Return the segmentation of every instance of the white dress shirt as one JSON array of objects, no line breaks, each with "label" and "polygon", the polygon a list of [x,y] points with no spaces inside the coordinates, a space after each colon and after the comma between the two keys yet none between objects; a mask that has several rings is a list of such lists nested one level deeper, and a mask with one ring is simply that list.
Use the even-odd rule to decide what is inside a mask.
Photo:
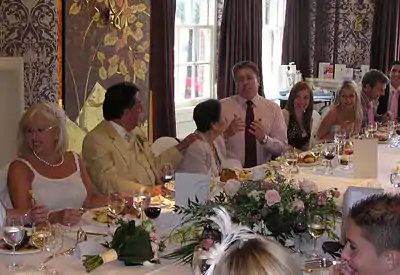
[{"label": "white dress shirt", "polygon": [[[398,111],[399,96],[400,88],[397,89],[390,85],[390,90],[388,104],[388,111],[391,111],[395,119],[396,118],[399,116]],[[393,96],[396,95],[396,98]]]},{"label": "white dress shirt", "polygon": [[127,139],[129,136],[129,132],[124,128],[120,125],[112,121],[109,121],[109,122],[116,131],[123,139],[129,143],[129,140]]},{"label": "white dress shirt", "polygon": [[[277,156],[282,154],[287,148],[287,128],[279,105],[270,101],[258,95],[253,99],[254,120],[261,121],[268,137],[267,143],[263,144],[257,141],[257,165],[263,164],[270,160],[272,156]],[[235,116],[242,118],[245,122],[247,105],[246,100],[238,95],[233,96],[221,100],[222,111],[222,115],[228,125],[231,123]],[[241,131],[226,140],[226,146],[228,157],[239,159],[244,166],[245,158],[245,131]]]}]

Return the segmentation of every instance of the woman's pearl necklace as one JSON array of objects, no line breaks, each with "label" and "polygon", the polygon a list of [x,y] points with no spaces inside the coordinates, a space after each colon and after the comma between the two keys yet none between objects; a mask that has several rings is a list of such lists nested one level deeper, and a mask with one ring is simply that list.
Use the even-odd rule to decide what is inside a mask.
[{"label": "woman's pearl necklace", "polygon": [[33,149],[33,155],[34,155],[36,159],[45,164],[48,166],[53,167],[57,167],[61,166],[64,162],[64,157],[65,156],[61,155],[61,161],[58,163],[54,164],[50,163],[47,161],[38,156],[36,152]]}]

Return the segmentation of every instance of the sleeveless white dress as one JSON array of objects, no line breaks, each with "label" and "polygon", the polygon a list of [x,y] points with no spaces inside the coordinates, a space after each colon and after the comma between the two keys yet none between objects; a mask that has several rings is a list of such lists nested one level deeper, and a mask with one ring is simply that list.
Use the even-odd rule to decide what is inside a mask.
[{"label": "sleeveless white dress", "polygon": [[37,202],[46,205],[50,211],[55,211],[65,209],[77,209],[82,207],[87,195],[87,192],[81,176],[78,156],[73,152],[76,167],[76,171],[67,177],[58,179],[53,179],[45,177],[37,172],[28,161],[18,158],[16,160],[23,162],[31,169],[34,174],[34,178],[31,184]]}]

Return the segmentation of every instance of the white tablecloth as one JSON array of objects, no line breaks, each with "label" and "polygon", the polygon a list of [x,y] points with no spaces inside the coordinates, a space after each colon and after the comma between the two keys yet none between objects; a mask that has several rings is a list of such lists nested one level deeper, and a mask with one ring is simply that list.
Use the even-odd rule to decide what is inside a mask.
[{"label": "white tablecloth", "polygon": [[[377,180],[369,179],[357,179],[347,176],[327,176],[314,173],[311,168],[301,168],[299,173],[294,177],[298,179],[310,179],[316,182],[320,190],[332,187],[337,187],[343,194],[349,185],[358,186],[372,186],[377,187],[377,182],[379,182],[379,186],[387,190],[391,189],[389,177],[391,171],[396,165],[397,161],[400,161],[400,149],[396,149],[388,148],[383,145],[379,145],[379,153],[378,168],[379,174]],[[169,260],[162,259],[162,264],[149,267],[127,267],[121,262],[107,263],[91,273],[95,275],[129,275],[133,274],[138,275],[171,275],[183,275],[192,274],[190,266],[176,264]],[[66,275],[73,274],[87,274],[83,268],[81,260],[76,256],[61,256],[55,260],[51,260],[48,265],[56,268],[61,271]],[[30,255],[18,255],[14,257],[18,262],[38,266],[41,258],[39,253]],[[6,267],[11,260],[9,255],[0,255],[0,274],[7,274]],[[83,224],[84,230],[91,231],[104,231],[104,229]],[[73,239],[67,238],[65,242],[65,248],[71,247],[74,243]],[[167,214],[159,219],[164,219],[163,223],[169,220],[173,220]],[[312,274],[330,274],[326,271]],[[35,273],[19,273],[22,274],[37,274]],[[163,229],[164,232],[169,229]]]}]

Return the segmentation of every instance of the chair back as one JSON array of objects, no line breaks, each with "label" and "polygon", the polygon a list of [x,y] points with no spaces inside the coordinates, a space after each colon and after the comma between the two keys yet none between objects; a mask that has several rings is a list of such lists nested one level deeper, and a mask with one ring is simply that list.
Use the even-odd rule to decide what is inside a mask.
[{"label": "chair back", "polygon": [[175,138],[171,137],[161,137],[154,141],[154,142],[151,146],[151,150],[155,156],[158,156],[165,151],[170,148],[177,145],[179,143]]},{"label": "chair back", "polygon": [[8,173],[9,163],[7,165],[3,167],[0,171],[0,200],[3,204],[6,209],[11,209],[13,208],[10,197],[8,189],[7,181],[7,177]]}]

